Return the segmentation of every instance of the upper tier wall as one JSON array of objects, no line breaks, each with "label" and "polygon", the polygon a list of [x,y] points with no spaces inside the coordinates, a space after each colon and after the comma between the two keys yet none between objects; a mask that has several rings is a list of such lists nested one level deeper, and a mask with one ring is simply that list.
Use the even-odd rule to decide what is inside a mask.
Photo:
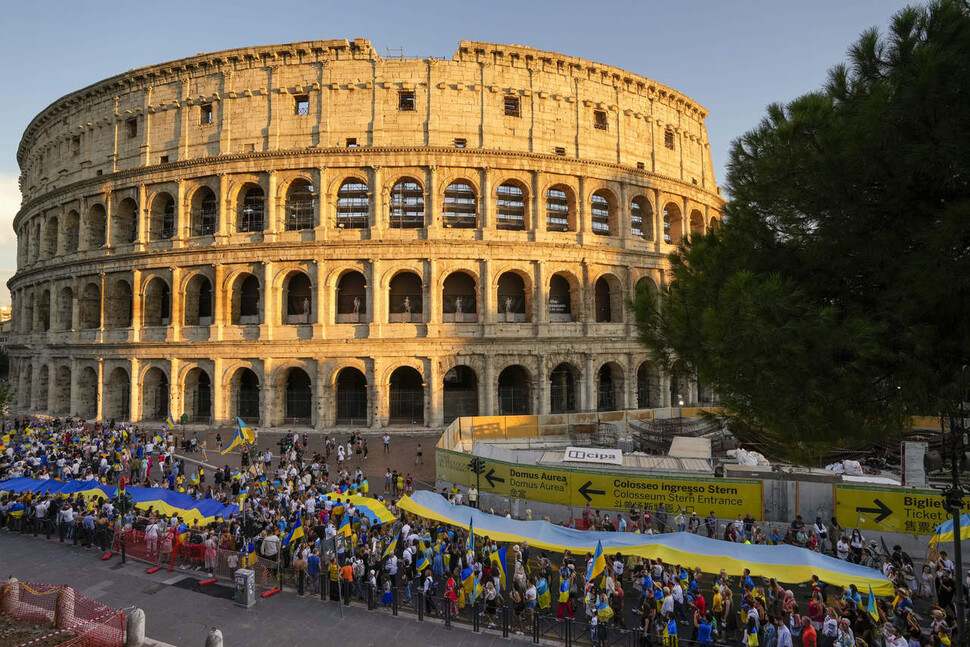
[{"label": "upper tier wall", "polygon": [[462,41],[453,59],[381,59],[367,40],[318,41],[225,51],[129,71],[61,98],[38,115],[26,129],[18,151],[24,206],[56,188],[115,172],[165,163],[265,151],[363,147],[464,147],[549,155],[641,168],[716,193],[703,107],[666,86],[609,66],[529,48]]}]

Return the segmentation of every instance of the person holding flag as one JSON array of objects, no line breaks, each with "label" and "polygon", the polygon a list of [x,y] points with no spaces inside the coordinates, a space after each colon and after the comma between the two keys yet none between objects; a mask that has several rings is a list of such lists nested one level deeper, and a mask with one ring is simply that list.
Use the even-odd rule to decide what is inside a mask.
[{"label": "person holding flag", "polygon": [[239,417],[237,417],[237,428],[245,441],[250,444],[255,444],[256,440],[254,431]]},{"label": "person holding flag", "polygon": [[298,511],[296,520],[290,531],[284,538],[282,544],[282,548],[288,548],[292,550],[294,546],[294,543],[304,537],[304,528],[302,524],[301,514]]},{"label": "person holding flag", "polygon": [[560,582],[558,602],[557,619],[564,620],[564,616],[570,619],[574,618],[573,612],[570,601],[570,577],[563,577]]},{"label": "person holding flag", "polygon": [[241,431],[241,428],[237,426],[233,436],[228,444],[225,448],[220,451],[220,455],[225,455],[237,446],[243,445],[245,439]]},{"label": "person holding flag", "polygon": [[586,575],[587,582],[591,582],[605,571],[606,565],[605,557],[602,546],[601,541],[598,541],[597,546],[592,558],[589,563]]},{"label": "person holding flag", "polygon": [[506,547],[503,546],[497,550],[493,551],[489,557],[492,567],[492,572],[496,587],[503,591],[507,588],[506,557]]}]

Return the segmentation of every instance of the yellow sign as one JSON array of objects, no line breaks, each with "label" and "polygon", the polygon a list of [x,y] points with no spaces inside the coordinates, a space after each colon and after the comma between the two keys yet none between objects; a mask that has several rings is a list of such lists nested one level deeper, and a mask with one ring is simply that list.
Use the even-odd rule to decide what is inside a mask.
[{"label": "yellow sign", "polygon": [[[836,518],[840,525],[848,529],[891,531],[913,534],[932,535],[937,526],[950,518],[950,513],[944,508],[944,498],[940,492],[932,490],[916,490],[901,488],[877,488],[858,486],[838,485],[836,489]],[[964,512],[970,512],[970,500],[964,504]]]},{"label": "yellow sign", "polygon": [[711,511],[718,518],[732,518],[749,513],[756,519],[762,519],[762,482],[749,480],[628,475],[624,476],[608,473],[507,463],[483,458],[477,476],[470,464],[473,457],[462,453],[438,449],[436,453],[437,478],[466,486],[477,483],[482,491],[510,497],[582,508],[587,505],[599,509],[627,510],[634,505],[641,509],[656,510],[662,502],[669,514],[676,515],[682,508],[689,514],[695,511],[699,517],[706,517]]}]

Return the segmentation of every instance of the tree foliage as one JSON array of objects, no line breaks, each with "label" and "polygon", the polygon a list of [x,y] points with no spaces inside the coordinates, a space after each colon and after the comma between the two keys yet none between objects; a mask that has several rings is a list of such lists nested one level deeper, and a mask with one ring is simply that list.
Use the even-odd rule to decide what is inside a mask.
[{"label": "tree foliage", "polygon": [[711,233],[691,236],[673,256],[669,281],[658,294],[639,292],[633,304],[640,338],[662,368],[710,384],[729,413],[736,432],[771,437],[790,458],[814,455],[830,445],[881,437],[901,429],[910,415],[933,414],[959,398],[961,368],[968,363],[970,248],[970,8],[959,0],[940,0],[925,7],[909,7],[894,16],[888,35],[868,30],[849,48],[848,62],[832,69],[825,87],[784,105],[770,105],[760,125],[733,142],[726,184],[732,199],[725,207],[723,224]]}]

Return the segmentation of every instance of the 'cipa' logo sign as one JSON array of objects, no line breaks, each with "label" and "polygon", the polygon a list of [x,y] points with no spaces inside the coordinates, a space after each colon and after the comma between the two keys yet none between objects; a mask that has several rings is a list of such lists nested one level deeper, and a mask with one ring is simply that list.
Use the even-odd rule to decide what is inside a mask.
[{"label": "'cipa' logo sign", "polygon": [[621,465],[623,464],[622,455],[622,450],[616,449],[584,448],[568,447],[565,452],[563,461],[571,462],[602,463]]}]

